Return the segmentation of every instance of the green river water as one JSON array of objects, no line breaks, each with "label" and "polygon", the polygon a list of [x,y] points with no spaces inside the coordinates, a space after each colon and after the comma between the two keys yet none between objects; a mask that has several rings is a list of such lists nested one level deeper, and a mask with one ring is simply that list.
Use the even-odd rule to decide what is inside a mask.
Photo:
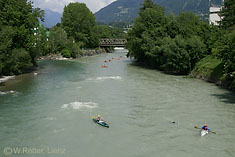
[{"label": "green river water", "polygon": [[[179,76],[166,75],[161,72],[133,65],[132,60],[126,58],[124,50],[117,50],[113,53],[100,55],[68,61],[39,61],[40,69],[36,71],[39,75],[29,74],[18,76],[0,86],[0,156],[37,156],[89,157],[192,157],[196,156],[219,157],[235,157],[235,94],[209,83],[196,79],[192,79]],[[206,136],[200,138],[200,131],[193,126],[200,126],[206,122],[210,129],[217,134],[210,133]],[[89,117],[96,116],[100,113],[102,117],[111,127],[105,128],[94,123]],[[101,68],[105,60],[118,57],[123,56],[120,60],[115,60],[106,64],[109,68]],[[9,93],[12,89],[16,93]],[[176,120],[176,124],[169,122]]]}]

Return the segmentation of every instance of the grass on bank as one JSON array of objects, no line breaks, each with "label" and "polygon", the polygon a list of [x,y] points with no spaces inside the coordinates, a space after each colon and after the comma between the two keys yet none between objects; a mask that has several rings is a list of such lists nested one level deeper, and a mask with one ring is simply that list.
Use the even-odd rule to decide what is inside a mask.
[{"label": "grass on bank", "polygon": [[212,55],[209,55],[207,56],[197,63],[194,69],[189,76],[199,78],[206,80],[210,82],[219,82],[224,80],[223,71],[223,66],[222,62],[219,59]]}]

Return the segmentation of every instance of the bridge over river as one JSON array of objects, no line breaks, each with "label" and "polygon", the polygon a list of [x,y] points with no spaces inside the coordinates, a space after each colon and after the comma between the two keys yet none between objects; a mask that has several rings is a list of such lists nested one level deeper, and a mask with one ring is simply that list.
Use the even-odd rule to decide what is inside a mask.
[{"label": "bridge over river", "polygon": [[125,47],[125,46],[127,42],[127,40],[125,39],[109,39],[105,38],[107,39],[100,39],[99,42],[100,47]]}]

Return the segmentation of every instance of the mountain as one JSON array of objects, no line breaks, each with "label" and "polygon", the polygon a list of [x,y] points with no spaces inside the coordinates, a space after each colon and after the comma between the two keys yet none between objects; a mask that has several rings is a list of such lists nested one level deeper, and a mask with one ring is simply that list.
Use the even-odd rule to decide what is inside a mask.
[{"label": "mountain", "polygon": [[61,14],[57,12],[51,11],[53,10],[45,9],[44,11],[45,13],[44,22],[40,22],[45,26],[43,27],[50,28],[58,23],[62,22],[61,21],[62,14]]},{"label": "mountain", "polygon": [[103,8],[97,12],[95,14],[96,20],[101,23],[105,23],[105,24],[113,22],[123,22],[132,21],[138,14],[138,8],[141,6],[139,5],[145,1],[143,0],[118,0],[116,1],[115,1],[109,5]]},{"label": "mountain", "polygon": [[[96,18],[97,22],[108,24],[114,22],[131,22],[138,16],[138,12],[141,5],[144,1],[145,0],[117,0],[104,8],[95,13]],[[183,11],[188,12],[192,12],[198,15],[208,15],[209,13],[209,6],[212,5],[220,5],[222,2],[222,0],[211,0],[211,5],[209,1],[210,0],[154,0],[152,1],[165,8],[166,14],[173,13],[176,15]]]}]

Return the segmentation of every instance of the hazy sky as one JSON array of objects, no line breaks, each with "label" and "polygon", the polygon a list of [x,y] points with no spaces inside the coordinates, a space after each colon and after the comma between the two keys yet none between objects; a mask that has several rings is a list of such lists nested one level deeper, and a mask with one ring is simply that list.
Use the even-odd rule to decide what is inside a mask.
[{"label": "hazy sky", "polygon": [[90,10],[94,13],[96,12],[107,5],[111,3],[116,0],[29,0],[32,1],[34,3],[34,7],[38,7],[42,9],[50,9],[54,11],[62,13],[63,11],[64,6],[69,4],[71,2],[78,2],[85,3]]}]

